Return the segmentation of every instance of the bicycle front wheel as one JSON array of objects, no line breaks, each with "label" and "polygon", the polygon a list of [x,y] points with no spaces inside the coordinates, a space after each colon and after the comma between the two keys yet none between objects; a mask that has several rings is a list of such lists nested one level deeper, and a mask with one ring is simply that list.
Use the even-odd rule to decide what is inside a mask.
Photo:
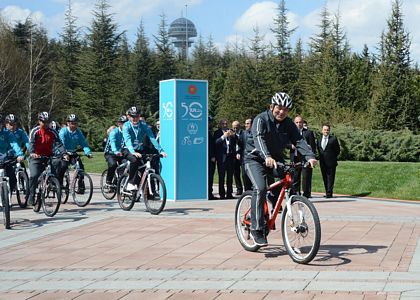
[{"label": "bicycle front wheel", "polygon": [[160,213],[163,210],[166,203],[166,187],[164,182],[160,175],[152,173],[149,176],[148,180],[150,180],[150,191],[148,182],[146,182],[143,190],[144,200],[146,208],[151,214],[156,215]]},{"label": "bicycle front wheel", "polygon": [[238,240],[244,249],[248,251],[255,252],[259,250],[260,246],[255,244],[253,239],[250,234],[251,228],[251,205],[252,191],[245,192],[238,200],[235,209],[235,228]]},{"label": "bicycle front wheel", "polygon": [[46,185],[41,193],[41,197],[43,210],[46,216],[52,217],[58,212],[61,202],[61,188],[58,179],[54,177],[48,177]]},{"label": "bicycle front wheel", "polygon": [[100,186],[102,194],[106,200],[111,200],[115,197],[116,193],[116,182],[117,180],[115,175],[114,175],[112,184],[110,185],[106,183],[107,173],[108,175],[108,170],[104,170],[101,176]]},{"label": "bicycle front wheel", "polygon": [[307,198],[300,196],[293,196],[290,206],[290,213],[286,205],[284,210],[281,223],[282,227],[283,242],[287,252],[294,262],[302,264],[307,264],[315,257],[320,247],[321,233],[321,227],[318,214],[315,207]]},{"label": "bicycle front wheel", "polygon": [[18,203],[21,208],[25,208],[27,205],[27,200],[26,196],[28,189],[29,184],[28,186],[29,181],[28,176],[24,171],[19,171],[17,178],[16,192],[16,196]]},{"label": "bicycle front wheel", "polygon": [[1,197],[3,213],[4,225],[6,229],[10,229],[11,228],[10,223],[10,211],[9,194],[9,190],[5,182],[2,185],[1,193]]},{"label": "bicycle front wheel", "polygon": [[81,175],[79,172],[74,180],[72,190],[72,194],[73,200],[76,205],[80,207],[83,207],[89,204],[92,197],[93,191],[93,183],[91,178],[89,174],[85,173],[83,175],[83,179],[81,179]]},{"label": "bicycle front wheel", "polygon": [[125,185],[126,186],[128,179],[128,175],[123,175],[119,178],[117,186],[117,199],[119,204],[122,209],[127,211],[131,210],[134,204],[135,200],[135,193],[129,192],[124,190]]}]

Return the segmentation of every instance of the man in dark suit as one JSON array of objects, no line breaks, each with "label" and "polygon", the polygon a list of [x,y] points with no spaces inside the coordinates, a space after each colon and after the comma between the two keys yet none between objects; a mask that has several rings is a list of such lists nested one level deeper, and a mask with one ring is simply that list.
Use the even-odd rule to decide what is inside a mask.
[{"label": "man in dark suit", "polygon": [[[311,198],[312,169],[311,167],[306,167],[299,169],[294,179],[294,183],[293,187],[295,192],[301,194],[301,184],[302,186],[303,196],[307,198]],[[299,132],[307,143],[311,148],[314,154],[316,154],[316,146],[315,137],[312,131],[304,127],[304,122],[302,116],[298,115],[294,118],[294,122],[298,128]],[[296,150],[294,146],[292,146],[294,153],[295,158],[295,162],[302,162],[302,157]]]},{"label": "man in dark suit", "polygon": [[[228,123],[226,119],[222,119],[220,122],[220,128],[216,131],[214,135],[215,143],[215,151],[217,164],[219,183],[219,194],[221,199],[233,199],[233,165],[236,153],[235,134],[233,130],[228,128]],[[224,184],[226,176],[226,191]]]},{"label": "man in dark suit", "polygon": [[329,198],[333,198],[333,189],[335,178],[337,162],[340,151],[340,147],[337,138],[334,136],[330,135],[330,127],[327,123],[322,126],[322,136],[317,143],[319,156],[320,166],[326,193],[324,197]]},{"label": "man in dark suit", "polygon": [[214,132],[213,125],[214,127],[214,119],[211,115],[208,118],[208,171],[208,200],[212,200],[219,199],[213,195],[213,181],[216,165],[215,145]]},{"label": "man in dark suit", "polygon": [[232,122],[232,128],[235,134],[235,141],[236,147],[235,152],[236,152],[233,165],[234,173],[234,177],[236,188],[237,190],[235,195],[240,196],[243,192],[243,187],[241,177],[241,167],[243,159],[244,149],[244,132],[240,127],[240,123],[236,120]]},{"label": "man in dark suit", "polygon": [[245,148],[247,143],[247,139],[253,139],[252,132],[251,133],[252,123],[252,119],[250,118],[245,120],[245,130],[244,130],[239,142],[242,148],[241,166],[242,168],[242,175],[244,190],[248,191],[252,190],[252,183],[245,170],[244,156],[245,152]]}]

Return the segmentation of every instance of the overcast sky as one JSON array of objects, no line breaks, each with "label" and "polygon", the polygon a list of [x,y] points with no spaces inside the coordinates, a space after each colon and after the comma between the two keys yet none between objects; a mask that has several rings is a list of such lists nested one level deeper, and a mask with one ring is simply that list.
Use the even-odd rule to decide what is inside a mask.
[{"label": "overcast sky", "polygon": [[[185,14],[196,26],[198,33],[206,40],[211,36],[216,44],[222,49],[229,42],[248,40],[253,36],[253,29],[257,26],[267,41],[273,38],[270,31],[279,1],[223,0],[108,0],[111,7],[110,12],[114,13],[115,22],[119,25],[119,30],[125,30],[130,40],[134,40],[141,18],[148,36],[152,41],[153,35],[157,33],[161,15],[165,14],[168,23]],[[320,12],[326,3],[329,11],[333,14],[339,13],[341,17],[341,22],[353,51],[360,52],[366,43],[371,51],[375,51],[382,31],[386,29],[386,21],[391,13],[391,0],[287,0],[286,4],[290,28],[298,27],[292,37],[293,44],[300,37],[306,45],[311,36],[318,33],[318,25],[320,21]],[[68,0],[0,0],[0,8],[3,18],[10,22],[14,22],[25,19],[30,15],[37,23],[41,23],[47,30],[50,37],[57,37],[62,30],[64,22],[64,13],[68,4]],[[420,0],[404,0],[402,9],[406,30],[410,32],[412,41],[411,50],[412,59],[416,62],[420,62]],[[92,11],[96,0],[72,0],[73,13],[77,18],[77,25],[81,27],[89,26],[92,19]]]}]

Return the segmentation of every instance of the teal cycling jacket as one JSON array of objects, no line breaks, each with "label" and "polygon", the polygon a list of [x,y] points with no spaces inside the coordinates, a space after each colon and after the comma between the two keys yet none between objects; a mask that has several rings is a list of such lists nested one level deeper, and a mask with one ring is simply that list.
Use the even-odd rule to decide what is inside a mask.
[{"label": "teal cycling jacket", "polygon": [[3,129],[0,129],[0,157],[3,158],[7,157],[9,153],[8,153],[11,147],[12,148],[16,155],[19,156],[24,156],[24,154],[18,144],[15,137],[14,136],[10,131],[5,128],[1,128]]},{"label": "teal cycling jacket", "polygon": [[105,153],[112,154],[116,154],[119,152],[121,152],[124,144],[123,134],[119,127],[115,127],[110,133],[105,147]]},{"label": "teal cycling jacket", "polygon": [[[24,146],[25,146],[28,151],[29,147],[29,139],[27,135],[23,129],[21,128],[17,128],[16,132],[15,130],[14,132],[9,130],[14,136],[18,145],[19,145],[22,150]],[[13,150],[12,148],[11,150]],[[13,152],[14,154],[14,151]]]},{"label": "teal cycling jacket", "polygon": [[147,135],[155,148],[159,151],[159,153],[163,151],[162,147],[158,143],[152,131],[144,121],[140,121],[135,127],[130,120],[124,123],[122,131],[123,135],[124,143],[124,148],[127,148],[132,155],[137,151],[142,151],[144,148],[143,144],[144,136]]},{"label": "teal cycling jacket", "polygon": [[78,128],[73,132],[72,132],[67,128],[69,127],[65,127],[59,130],[59,136],[67,152],[74,152],[78,149],[77,148],[79,144],[83,149],[83,150],[86,155],[90,155],[91,154],[91,150],[83,134],[79,128]]}]

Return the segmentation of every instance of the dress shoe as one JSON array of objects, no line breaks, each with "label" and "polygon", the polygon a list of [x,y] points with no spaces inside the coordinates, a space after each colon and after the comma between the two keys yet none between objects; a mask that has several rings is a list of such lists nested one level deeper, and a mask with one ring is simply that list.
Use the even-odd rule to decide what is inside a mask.
[{"label": "dress shoe", "polygon": [[230,194],[226,196],[226,199],[233,199],[234,198],[232,194]]},{"label": "dress shoe", "polygon": [[239,196],[243,194],[243,191],[242,190],[238,190],[235,194],[237,196]]},{"label": "dress shoe", "polygon": [[210,200],[217,200],[220,198],[213,196],[215,195],[211,195],[207,198]]}]

